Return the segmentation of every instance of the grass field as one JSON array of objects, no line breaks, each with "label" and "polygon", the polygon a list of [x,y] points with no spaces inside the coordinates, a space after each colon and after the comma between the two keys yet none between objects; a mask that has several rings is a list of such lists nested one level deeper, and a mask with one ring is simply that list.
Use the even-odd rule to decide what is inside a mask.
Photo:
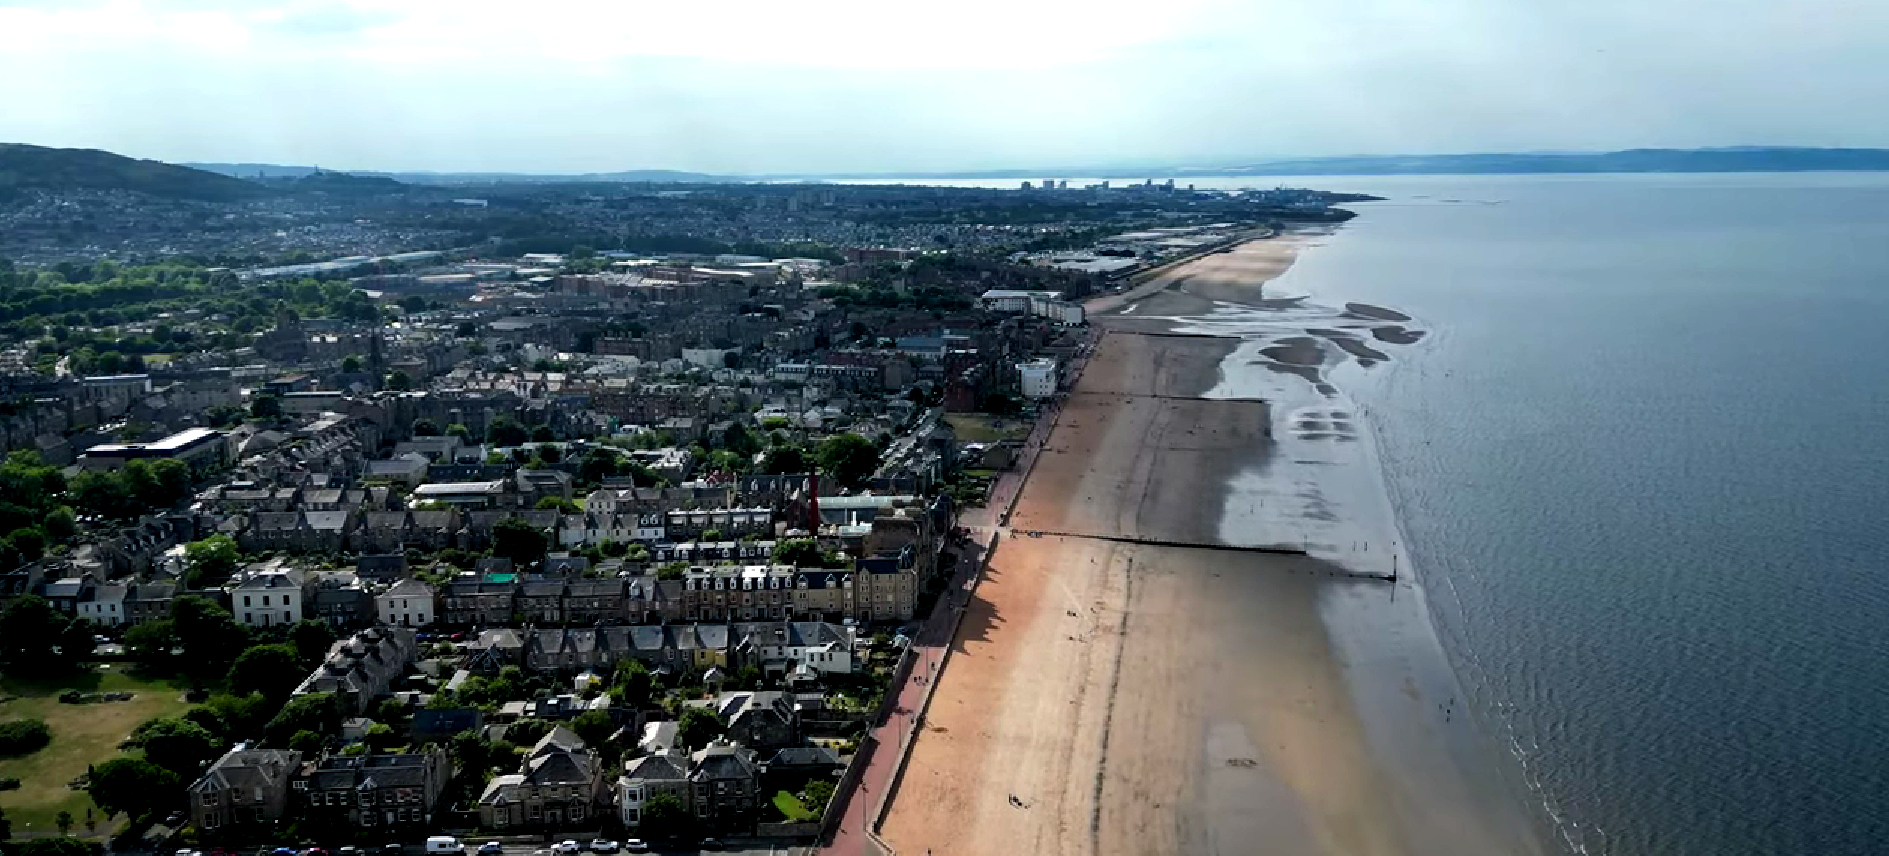
[{"label": "grass field", "polygon": [[[18,838],[56,833],[55,818],[60,810],[70,811],[75,820],[72,834],[84,836],[86,810],[93,806],[86,793],[69,789],[66,784],[86,771],[87,766],[105,761],[119,754],[117,746],[138,725],[154,717],[178,714],[191,706],[182,699],[184,687],[161,680],[144,679],[121,672],[115,667],[49,681],[0,680],[0,694],[10,699],[0,704],[0,720],[37,718],[45,720],[52,734],[50,745],[24,757],[0,759],[0,777],[18,777],[22,783],[21,789],[0,792],[0,803]],[[90,692],[125,691],[136,693],[132,701],[61,704],[56,697],[67,688]],[[94,811],[102,830],[104,814]]]},{"label": "grass field", "polygon": [[804,822],[818,819],[818,815],[810,810],[792,793],[782,789],[774,795],[772,802],[778,812],[789,822]]},{"label": "grass field", "polygon": [[952,413],[944,416],[960,443],[988,443],[1006,439],[1020,441],[1027,437],[1032,426],[1031,420],[1017,417],[997,417],[984,414]]}]

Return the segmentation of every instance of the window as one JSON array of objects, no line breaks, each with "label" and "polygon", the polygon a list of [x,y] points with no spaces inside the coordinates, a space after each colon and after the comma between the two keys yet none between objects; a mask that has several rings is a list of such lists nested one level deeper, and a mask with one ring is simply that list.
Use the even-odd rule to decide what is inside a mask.
[{"label": "window", "polygon": [[251,606],[251,597],[246,595],[243,599],[243,606]]},{"label": "window", "polygon": [[270,605],[270,596],[264,595],[262,598],[262,606],[266,607]]}]

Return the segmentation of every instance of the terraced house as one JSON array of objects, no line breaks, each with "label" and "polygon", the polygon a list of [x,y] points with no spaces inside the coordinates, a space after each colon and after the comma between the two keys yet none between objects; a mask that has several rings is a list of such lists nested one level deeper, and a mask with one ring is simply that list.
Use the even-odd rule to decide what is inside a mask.
[{"label": "terraced house", "polygon": [[382,829],[394,834],[403,828],[416,832],[429,829],[452,770],[446,751],[436,747],[429,752],[418,754],[348,756],[334,755],[304,766],[292,785],[306,811],[304,816],[325,829],[330,824]]}]

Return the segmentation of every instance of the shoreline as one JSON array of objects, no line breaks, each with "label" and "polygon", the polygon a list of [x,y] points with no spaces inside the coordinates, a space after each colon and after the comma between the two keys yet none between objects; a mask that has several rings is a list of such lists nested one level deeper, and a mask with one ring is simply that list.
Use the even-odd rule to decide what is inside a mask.
[{"label": "shoreline", "polygon": [[[1337,393],[1324,378],[1334,353],[1359,362],[1388,355],[1344,345],[1346,336],[1394,345],[1371,327],[1411,320],[1381,307],[1345,307],[1317,351],[1246,370],[1255,311],[1291,323],[1320,314],[1300,301],[1260,297],[1260,286],[1287,270],[1301,247],[1331,232],[1321,229],[1246,243],[1178,266],[1145,283],[1096,322],[1108,330],[1021,491],[1010,533],[995,550],[951,648],[929,720],[912,743],[906,773],[888,800],[881,834],[897,852],[986,853],[1026,848],[1055,853],[1538,853],[1513,816],[1490,804],[1451,746],[1470,717],[1453,715],[1453,700],[1427,704],[1454,682],[1407,649],[1410,634],[1435,635],[1426,613],[1416,627],[1407,606],[1373,614],[1413,582],[1363,583],[1345,577],[1389,558],[1383,546],[1368,562],[1327,542],[1348,531],[1363,542],[1382,521],[1282,514],[1281,496],[1304,485],[1280,484],[1282,463],[1316,441],[1336,449],[1358,439],[1355,413],[1330,407],[1320,421],[1278,396],[1230,395],[1229,386],[1259,377],[1326,397]],[[1301,557],[1214,551],[1027,532],[1238,544],[1299,541],[1314,554]]]}]

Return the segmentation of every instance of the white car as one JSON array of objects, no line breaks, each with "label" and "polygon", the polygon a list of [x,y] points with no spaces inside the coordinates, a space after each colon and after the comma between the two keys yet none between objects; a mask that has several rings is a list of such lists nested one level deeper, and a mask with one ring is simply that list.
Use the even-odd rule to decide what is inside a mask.
[{"label": "white car", "polygon": [[566,840],[555,845],[553,849],[556,854],[575,854],[581,852],[584,848],[575,840]]},{"label": "white car", "polygon": [[596,854],[615,854],[619,849],[619,845],[616,841],[604,838],[595,838],[590,843],[590,850]]},{"label": "white car", "polygon": [[645,853],[649,852],[649,845],[641,839],[632,838],[624,841],[624,849],[630,853]]}]

